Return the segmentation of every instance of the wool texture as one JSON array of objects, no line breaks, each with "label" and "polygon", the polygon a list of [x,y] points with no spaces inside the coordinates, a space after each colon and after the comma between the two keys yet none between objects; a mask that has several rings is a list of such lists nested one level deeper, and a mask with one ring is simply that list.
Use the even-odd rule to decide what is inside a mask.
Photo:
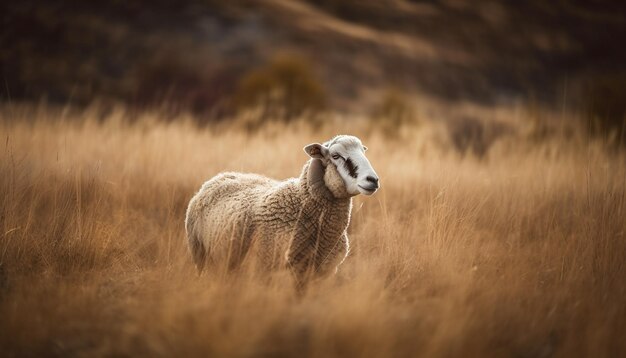
[{"label": "wool texture", "polygon": [[230,269],[239,266],[245,258],[253,253],[260,264],[268,268],[288,267],[299,281],[334,270],[342,263],[349,251],[349,243],[346,231],[349,224],[352,201],[334,164],[320,159],[310,159],[304,166],[299,178],[278,181],[260,175],[228,172],[220,174],[207,181],[189,203],[186,219],[186,227],[190,250],[196,265],[200,271],[207,264],[226,264]]}]

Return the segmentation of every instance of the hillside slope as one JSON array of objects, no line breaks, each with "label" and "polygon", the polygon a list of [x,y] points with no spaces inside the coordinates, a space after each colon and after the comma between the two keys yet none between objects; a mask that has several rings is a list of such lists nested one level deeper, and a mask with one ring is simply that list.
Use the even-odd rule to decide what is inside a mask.
[{"label": "hillside slope", "polygon": [[88,3],[70,0],[52,2],[29,0],[1,4],[0,64],[4,85],[1,90],[1,99],[38,99],[44,96],[52,101],[86,103],[96,98],[109,98],[133,104],[158,103],[166,99],[199,111],[209,109],[232,94],[241,76],[268,61],[278,53],[297,53],[308,59],[329,94],[332,108],[352,110],[366,107],[381,90],[391,87],[447,101],[468,101],[486,104],[507,103],[531,96],[546,102],[554,101],[564,85],[575,86],[590,78],[625,73],[626,49],[621,45],[626,37],[626,5],[611,1],[546,3],[541,1],[519,3],[473,2],[471,6],[461,1],[335,1],[327,0],[293,1],[285,0],[220,2],[212,0],[160,1],[112,1],[104,3]]}]

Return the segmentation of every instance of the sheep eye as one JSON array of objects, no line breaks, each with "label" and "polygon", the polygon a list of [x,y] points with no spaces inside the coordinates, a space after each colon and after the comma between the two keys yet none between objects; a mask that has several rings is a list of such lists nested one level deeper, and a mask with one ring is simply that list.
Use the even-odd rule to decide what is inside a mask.
[{"label": "sheep eye", "polygon": [[332,157],[332,158],[336,160],[340,158],[341,158],[341,156],[337,154],[333,154]]}]

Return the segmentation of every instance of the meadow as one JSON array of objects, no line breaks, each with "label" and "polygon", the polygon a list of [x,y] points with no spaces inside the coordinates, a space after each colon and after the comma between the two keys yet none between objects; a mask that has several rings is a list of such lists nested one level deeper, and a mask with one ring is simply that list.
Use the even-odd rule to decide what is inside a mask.
[{"label": "meadow", "polygon": [[[0,155],[0,353],[3,357],[40,356],[231,356],[383,357],[406,356],[616,357],[626,355],[626,156],[600,140],[565,134],[532,135],[519,128],[498,138],[480,155],[458,152],[435,121],[404,128],[395,136],[384,135],[365,120],[337,118],[323,122],[266,123],[253,132],[243,124],[200,126],[188,115],[169,118],[154,111],[135,115],[120,108],[108,111],[53,109],[43,106],[4,105],[0,111],[0,132],[3,146]],[[313,282],[303,295],[296,294],[290,276],[279,273],[262,282],[253,272],[208,272],[198,277],[188,252],[183,223],[187,202],[204,181],[224,170],[255,172],[278,178],[297,176],[307,158],[301,148],[308,143],[326,140],[338,133],[356,134],[369,148],[367,155],[381,178],[382,189],[372,198],[355,197],[350,229],[352,251],[338,274]]]}]

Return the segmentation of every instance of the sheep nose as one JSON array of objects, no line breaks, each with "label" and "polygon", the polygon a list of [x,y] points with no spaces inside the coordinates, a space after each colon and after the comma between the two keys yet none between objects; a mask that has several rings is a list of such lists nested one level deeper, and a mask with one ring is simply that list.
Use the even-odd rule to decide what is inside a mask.
[{"label": "sheep nose", "polygon": [[367,181],[373,183],[377,188],[378,186],[379,179],[375,177],[371,176],[367,176],[366,179]]}]

